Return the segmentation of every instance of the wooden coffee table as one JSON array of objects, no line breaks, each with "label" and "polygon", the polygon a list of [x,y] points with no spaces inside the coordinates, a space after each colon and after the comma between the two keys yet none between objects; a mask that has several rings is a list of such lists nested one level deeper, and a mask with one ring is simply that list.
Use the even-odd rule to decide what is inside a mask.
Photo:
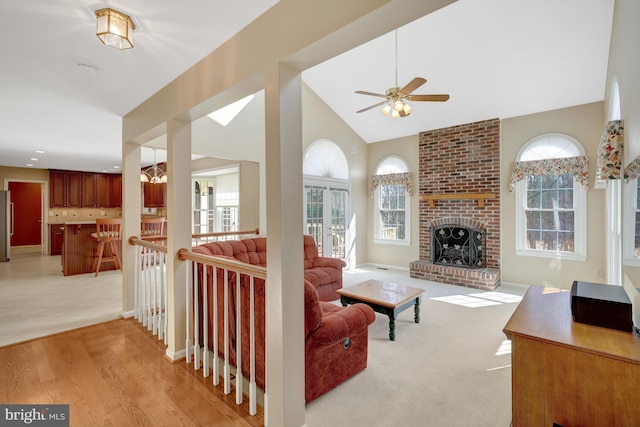
[{"label": "wooden coffee table", "polygon": [[343,307],[349,304],[362,303],[369,305],[376,312],[384,314],[389,317],[389,336],[390,340],[395,341],[395,320],[398,314],[413,305],[415,314],[414,320],[416,324],[420,322],[420,308],[421,296],[425,291],[422,289],[415,288],[390,282],[371,279],[355,285],[340,289],[336,291],[340,296],[340,300]]}]

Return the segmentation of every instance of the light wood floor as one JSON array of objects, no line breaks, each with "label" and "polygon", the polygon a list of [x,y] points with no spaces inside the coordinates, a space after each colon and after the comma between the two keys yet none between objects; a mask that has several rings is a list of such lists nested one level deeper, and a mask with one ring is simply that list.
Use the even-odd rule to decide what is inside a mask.
[{"label": "light wood floor", "polygon": [[163,346],[132,319],[120,319],[0,348],[0,401],[4,404],[70,404],[70,426],[261,426],[265,421],[260,407],[257,416],[249,416],[247,404],[236,406],[234,394],[225,395],[211,384],[211,378],[203,378],[200,371],[196,372],[183,361],[174,363],[165,358]]},{"label": "light wood floor", "polygon": [[206,380],[183,361],[173,363],[164,357],[164,348],[134,320],[119,320],[121,312],[122,279],[119,271],[101,272],[97,279],[92,273],[65,277],[61,273],[60,256],[43,256],[36,253],[15,253],[9,263],[0,263],[0,403],[70,404],[71,426],[117,425],[180,426],[210,425],[221,426],[260,426],[264,423],[261,411],[256,417],[249,416],[247,407],[237,406],[233,394],[228,396],[212,386],[210,377]]}]

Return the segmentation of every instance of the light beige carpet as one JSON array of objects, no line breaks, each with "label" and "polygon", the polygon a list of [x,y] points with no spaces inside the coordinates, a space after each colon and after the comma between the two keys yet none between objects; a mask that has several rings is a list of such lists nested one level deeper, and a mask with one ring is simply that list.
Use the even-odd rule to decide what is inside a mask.
[{"label": "light beige carpet", "polygon": [[[379,313],[369,330],[368,369],[306,406],[306,424],[310,427],[402,426],[407,427],[441,426],[482,427],[509,426],[511,421],[511,391],[510,346],[502,330],[517,305],[517,301],[473,308],[430,299],[436,297],[464,294],[478,294],[482,291],[409,279],[408,273],[365,270],[353,276],[345,275],[345,286],[359,282],[374,273],[386,275],[397,282],[426,289],[421,306],[421,323],[415,324],[413,320],[413,310],[409,309],[402,313],[396,323],[396,341],[388,340],[388,318]],[[523,295],[527,287],[503,286],[495,291],[517,295]]]}]

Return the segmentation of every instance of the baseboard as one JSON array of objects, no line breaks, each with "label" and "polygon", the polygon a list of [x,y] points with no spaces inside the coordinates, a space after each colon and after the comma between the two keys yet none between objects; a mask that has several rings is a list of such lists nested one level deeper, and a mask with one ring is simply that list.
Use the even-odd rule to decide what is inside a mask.
[{"label": "baseboard", "polygon": [[165,352],[165,355],[172,361],[176,361],[182,359],[186,357],[186,349],[182,349],[177,351],[178,352],[174,352],[167,348]]},{"label": "baseboard", "polygon": [[524,284],[520,283],[513,282],[501,281],[501,285],[506,285],[515,287],[519,287],[525,289],[525,290],[529,288],[531,285]]},{"label": "baseboard", "polygon": [[37,253],[42,253],[42,245],[26,245],[22,246],[11,246],[10,249],[10,253],[13,254]]},{"label": "baseboard", "polygon": [[126,318],[130,318],[134,316],[134,311],[132,310],[128,311],[123,311],[121,314],[122,317],[126,319]]},{"label": "baseboard", "polygon": [[409,271],[409,267],[401,267],[392,265],[388,265],[376,263],[364,263],[356,266],[355,268],[364,268],[368,267],[373,268],[385,270],[396,270],[408,272]]}]

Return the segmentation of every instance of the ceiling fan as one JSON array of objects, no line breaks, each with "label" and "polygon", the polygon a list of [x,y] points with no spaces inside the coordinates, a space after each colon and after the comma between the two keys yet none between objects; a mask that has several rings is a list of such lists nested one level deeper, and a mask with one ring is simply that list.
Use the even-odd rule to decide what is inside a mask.
[{"label": "ceiling fan", "polygon": [[396,66],[395,71],[396,83],[395,87],[388,89],[385,94],[376,93],[364,91],[357,91],[354,93],[385,98],[385,100],[355,112],[360,113],[384,105],[381,111],[384,115],[388,115],[391,111],[391,117],[396,118],[408,116],[411,112],[412,108],[407,101],[417,101],[444,102],[449,99],[449,94],[412,94],[412,92],[427,82],[425,78],[420,77],[416,77],[403,87],[399,87],[397,81],[397,29],[395,32],[395,59]]}]

